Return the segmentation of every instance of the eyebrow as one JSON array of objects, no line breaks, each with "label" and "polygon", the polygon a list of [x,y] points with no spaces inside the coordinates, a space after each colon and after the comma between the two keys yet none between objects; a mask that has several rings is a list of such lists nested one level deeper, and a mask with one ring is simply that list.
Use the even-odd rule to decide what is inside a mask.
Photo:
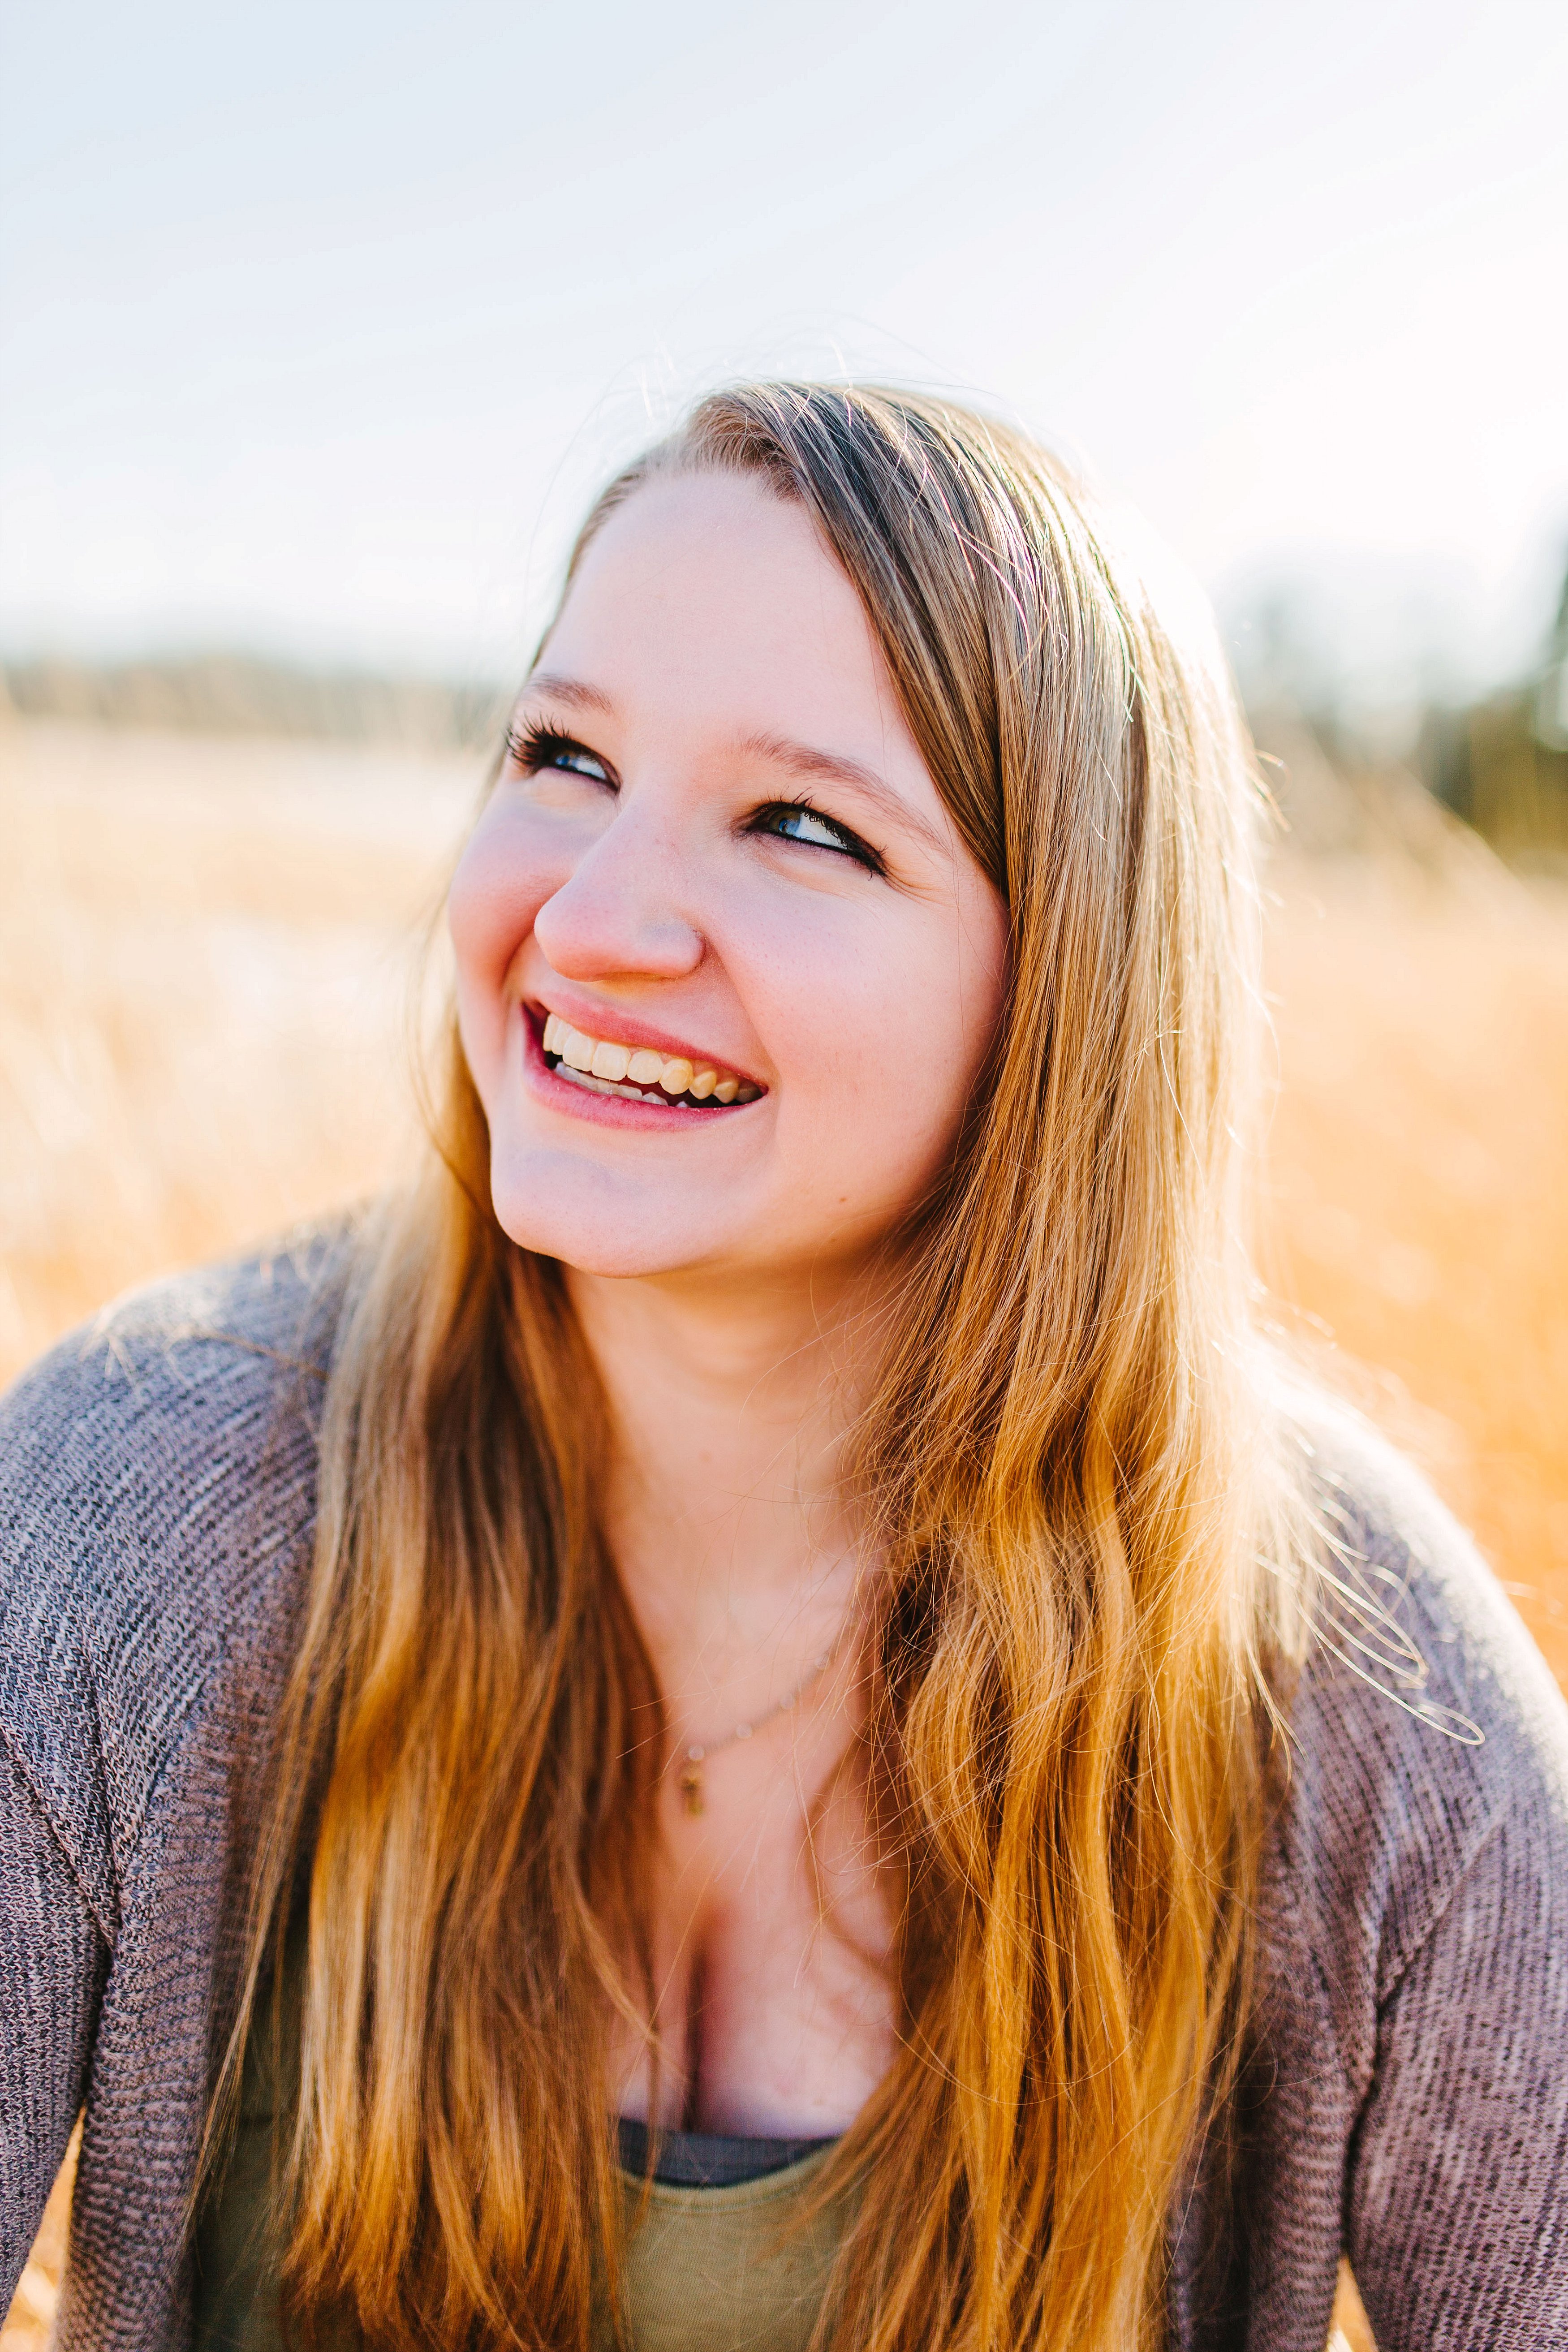
[{"label": "eyebrow", "polygon": [[828,751],[764,730],[741,738],[740,750],[764,760],[803,781],[820,781],[845,784],[869,801],[889,822],[910,831],[939,854],[944,854],[949,846],[934,825],[901,794],[869,767],[848,756]]},{"label": "eyebrow", "polygon": [[[847,786],[869,802],[888,822],[906,828],[939,855],[946,855],[950,845],[935,825],[869,766],[847,755],[834,753],[769,730],[756,730],[739,739],[735,747],[743,753],[764,761],[803,782],[837,782]],[[522,694],[550,698],[573,709],[593,710],[607,716],[616,716],[615,699],[600,688],[560,674],[541,671],[527,679]]]},{"label": "eyebrow", "polygon": [[615,716],[616,707],[613,698],[601,688],[560,674],[541,671],[533,674],[525,681],[520,699],[532,694],[552,698],[572,708],[593,709],[610,716]]}]

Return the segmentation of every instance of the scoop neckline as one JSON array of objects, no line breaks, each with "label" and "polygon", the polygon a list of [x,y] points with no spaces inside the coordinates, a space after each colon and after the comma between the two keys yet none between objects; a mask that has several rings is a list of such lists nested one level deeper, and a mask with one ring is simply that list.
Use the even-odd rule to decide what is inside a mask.
[{"label": "scoop neckline", "polygon": [[710,2195],[784,2180],[838,2146],[839,2136],[763,2136],[698,2133],[669,2126],[653,2131],[641,2118],[616,2117],[618,2169],[639,2185],[649,2179],[649,2141],[656,2143],[652,2185],[681,2193]]},{"label": "scoop neckline", "polygon": [[780,2168],[749,2179],[709,2185],[679,2184],[628,2171],[623,2164],[616,2167],[625,2189],[638,2200],[647,2200],[651,2205],[675,2210],[744,2209],[793,2197],[808,2188],[837,2150],[837,2139],[816,2144],[813,2152]]}]

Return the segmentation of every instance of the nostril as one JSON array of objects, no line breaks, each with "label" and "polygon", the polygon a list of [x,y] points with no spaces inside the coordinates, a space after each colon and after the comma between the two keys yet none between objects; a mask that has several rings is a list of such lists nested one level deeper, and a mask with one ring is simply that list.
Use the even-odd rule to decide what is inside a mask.
[{"label": "nostril", "polygon": [[533,925],[534,936],[552,967],[564,978],[585,982],[617,978],[679,978],[689,975],[700,965],[707,948],[703,932],[680,912],[625,887],[608,887],[606,877],[587,872],[584,864],[538,911]]}]

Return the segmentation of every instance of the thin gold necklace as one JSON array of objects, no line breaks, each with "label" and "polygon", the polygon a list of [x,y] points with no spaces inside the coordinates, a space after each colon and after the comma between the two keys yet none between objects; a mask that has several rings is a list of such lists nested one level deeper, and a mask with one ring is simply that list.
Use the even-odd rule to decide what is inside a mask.
[{"label": "thin gold necklace", "polygon": [[846,1636],[842,1633],[833,1646],[815,1658],[795,1686],[762,1716],[738,1724],[725,1736],[707,1742],[689,1745],[684,1751],[678,1784],[688,1816],[700,1816],[705,1811],[702,1767],[708,1759],[749,1738],[796,1707],[833,1662]]}]

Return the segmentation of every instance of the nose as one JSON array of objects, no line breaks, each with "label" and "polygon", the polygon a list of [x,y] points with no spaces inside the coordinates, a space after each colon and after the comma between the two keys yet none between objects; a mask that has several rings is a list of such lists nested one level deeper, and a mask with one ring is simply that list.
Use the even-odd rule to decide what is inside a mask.
[{"label": "nose", "polygon": [[678,848],[660,827],[625,805],[535,916],[534,938],[553,970],[564,978],[586,982],[625,977],[675,979],[689,976],[700,963],[707,948],[704,935],[685,910],[682,866]]}]

